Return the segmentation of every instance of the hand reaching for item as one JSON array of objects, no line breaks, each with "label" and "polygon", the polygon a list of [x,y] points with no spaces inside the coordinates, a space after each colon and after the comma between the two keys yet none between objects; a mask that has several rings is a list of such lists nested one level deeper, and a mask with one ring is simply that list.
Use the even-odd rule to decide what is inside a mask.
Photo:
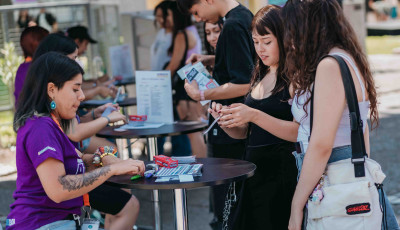
[{"label": "hand reaching for item", "polygon": [[127,123],[127,119],[125,115],[122,114],[118,111],[114,111],[112,112],[108,115],[106,116],[111,120],[109,121],[113,123],[119,121],[124,121],[122,122]]},{"label": "hand reaching for item", "polygon": [[108,103],[106,104],[105,104],[96,108],[94,111],[95,117],[96,118],[100,117],[103,113],[108,107],[112,107],[117,111],[121,110],[120,109],[118,104]]},{"label": "hand reaching for item", "polygon": [[255,109],[251,108],[246,105],[240,103],[236,103],[226,107],[222,108],[220,111],[221,118],[218,123],[221,127],[232,128],[236,127],[241,126],[248,123],[248,122],[252,122],[254,115]]},{"label": "hand reaching for item", "polygon": [[110,165],[113,175],[124,175],[122,174],[135,175],[139,174],[141,175],[143,174],[145,170],[145,166],[143,161],[135,160],[131,159],[127,159]]}]

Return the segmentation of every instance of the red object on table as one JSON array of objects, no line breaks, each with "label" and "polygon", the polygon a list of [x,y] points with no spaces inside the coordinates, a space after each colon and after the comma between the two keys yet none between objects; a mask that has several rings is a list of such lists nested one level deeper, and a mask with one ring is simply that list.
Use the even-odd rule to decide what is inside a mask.
[{"label": "red object on table", "polygon": [[131,121],[143,121],[143,122],[147,120],[147,115],[129,115],[130,122]]},{"label": "red object on table", "polygon": [[114,76],[114,79],[118,81],[122,80],[123,78],[123,76],[121,76],[117,75],[119,76]]},{"label": "red object on table", "polygon": [[159,156],[154,156],[154,158],[153,158],[155,163],[160,166],[170,168],[174,168],[178,166],[178,160],[174,160],[170,157],[169,157],[162,155],[157,155]]}]

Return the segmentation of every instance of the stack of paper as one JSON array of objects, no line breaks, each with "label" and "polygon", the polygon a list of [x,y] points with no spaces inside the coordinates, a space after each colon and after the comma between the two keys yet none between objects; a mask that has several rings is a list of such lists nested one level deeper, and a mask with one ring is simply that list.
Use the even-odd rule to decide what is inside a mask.
[{"label": "stack of paper", "polygon": [[188,164],[195,163],[196,161],[196,160],[195,156],[183,156],[185,157],[179,156],[171,156],[172,159],[177,160],[178,160],[178,164]]},{"label": "stack of paper", "polygon": [[[195,79],[199,86],[200,91],[201,90],[205,90],[215,88],[219,86],[219,84],[215,81],[207,70],[201,62],[199,62],[193,65],[191,64],[186,65],[177,71],[178,74],[182,80],[188,79],[187,80],[191,83]],[[204,105],[210,102],[210,100],[206,100],[199,102],[203,105]]]}]

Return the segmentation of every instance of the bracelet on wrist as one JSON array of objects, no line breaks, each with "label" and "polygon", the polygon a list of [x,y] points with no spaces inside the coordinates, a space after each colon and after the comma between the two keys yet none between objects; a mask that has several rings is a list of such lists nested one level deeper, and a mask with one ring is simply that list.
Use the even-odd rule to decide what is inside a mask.
[{"label": "bracelet on wrist", "polygon": [[100,147],[99,150],[102,153],[110,153],[114,155],[115,156],[117,156],[117,148],[116,148],[112,146],[102,146],[104,147]]},{"label": "bracelet on wrist", "polygon": [[101,116],[107,119],[108,123],[111,123],[111,121],[109,117],[107,116]]},{"label": "bracelet on wrist", "polygon": [[101,156],[98,152],[97,150],[94,154],[93,161],[92,163],[97,167],[99,167],[103,166],[103,164],[101,160],[102,160]]},{"label": "bracelet on wrist", "polygon": [[200,99],[201,101],[205,101],[206,99],[205,100],[204,90],[200,90]]},{"label": "bracelet on wrist", "polygon": [[93,160],[93,164],[97,167],[99,167],[103,166],[103,164],[102,159],[106,156],[110,155],[111,156],[117,157],[117,149],[112,146],[102,146],[104,147],[99,147],[94,154]]}]

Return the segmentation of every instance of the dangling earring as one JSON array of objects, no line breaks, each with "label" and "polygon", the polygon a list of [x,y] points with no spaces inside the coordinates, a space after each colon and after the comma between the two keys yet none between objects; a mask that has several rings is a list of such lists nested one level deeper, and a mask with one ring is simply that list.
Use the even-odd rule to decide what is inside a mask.
[{"label": "dangling earring", "polygon": [[50,104],[50,106],[52,110],[56,109],[56,102],[53,100],[55,99],[53,99]]}]

